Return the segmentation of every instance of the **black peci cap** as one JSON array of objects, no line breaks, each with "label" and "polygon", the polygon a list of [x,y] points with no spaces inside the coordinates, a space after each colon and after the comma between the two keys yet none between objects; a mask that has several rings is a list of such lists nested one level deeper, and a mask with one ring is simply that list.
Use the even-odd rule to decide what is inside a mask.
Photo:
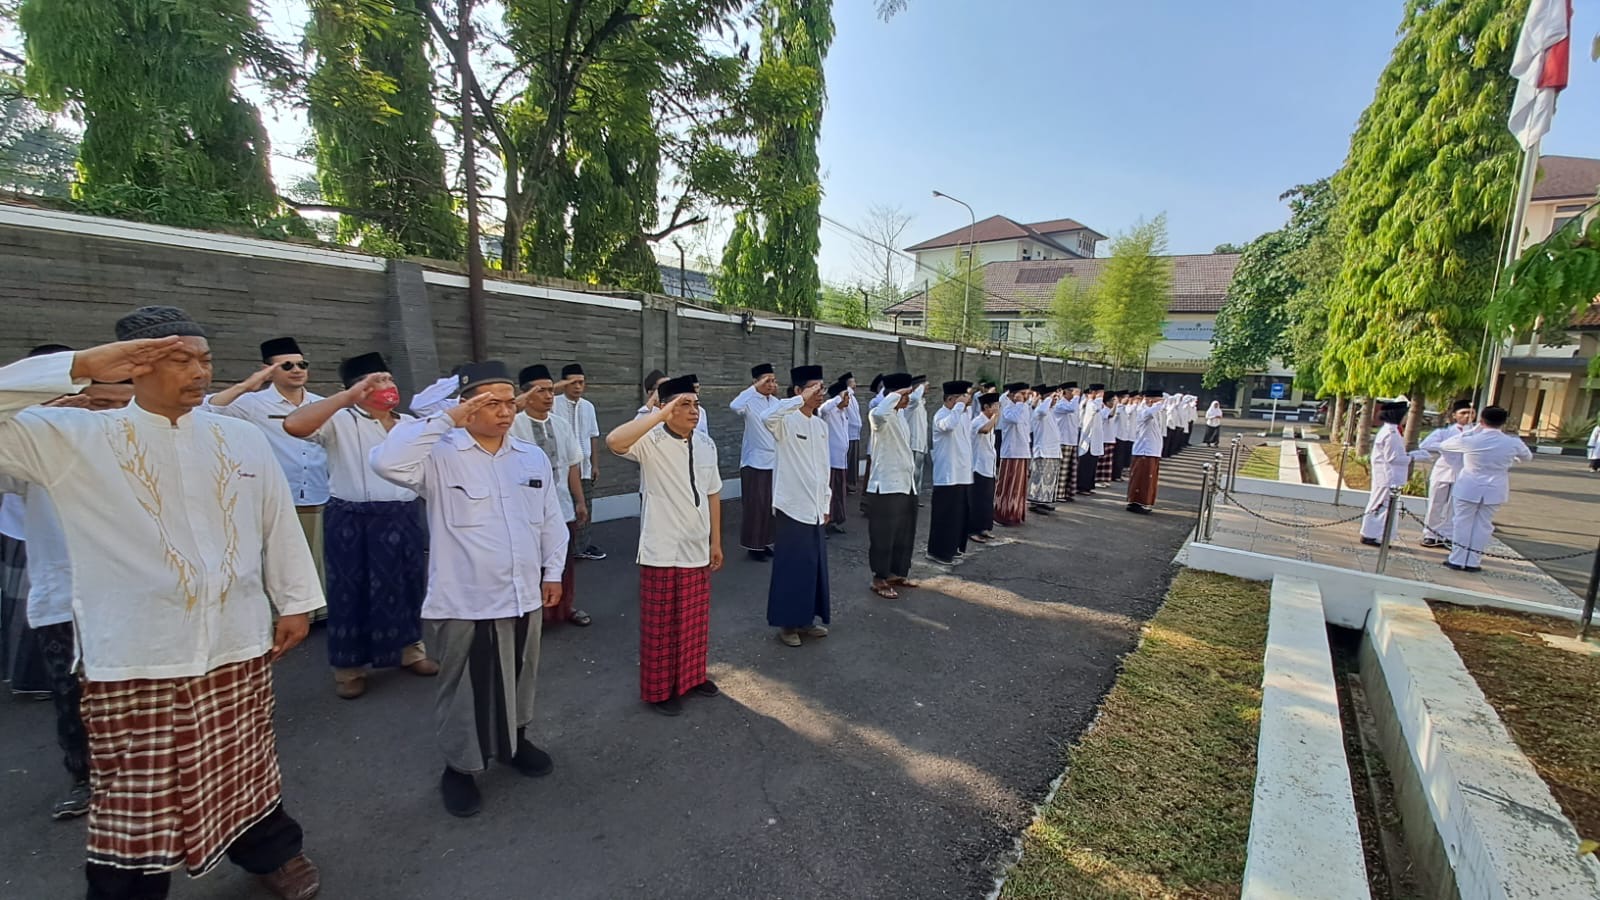
[{"label": "black peci cap", "polygon": [[659,402],[664,404],[679,395],[689,393],[696,393],[697,375],[689,374],[675,378],[662,380],[656,387]]},{"label": "black peci cap", "polygon": [[259,347],[263,363],[267,362],[276,356],[289,355],[303,355],[302,351],[295,338],[286,336],[272,339],[262,342]]},{"label": "black peci cap", "polygon": [[461,383],[459,390],[464,392],[479,386],[494,384],[506,384],[515,387],[509,368],[503,361],[490,360],[485,362],[467,363],[460,366],[457,376]]},{"label": "black peci cap", "polygon": [[790,368],[791,384],[798,386],[803,386],[813,381],[819,381],[823,379],[823,368],[815,364]]},{"label": "black peci cap", "polygon": [[344,386],[348,388],[364,377],[370,374],[390,371],[387,362],[380,353],[374,352],[349,358],[342,361],[339,366],[339,376]]},{"label": "black peci cap", "polygon": [[543,364],[534,364],[524,368],[519,372],[518,379],[519,384],[525,386],[537,380],[547,380],[554,381],[547,366]]},{"label": "black peci cap", "polygon": [[882,386],[886,392],[893,392],[903,390],[913,386],[912,376],[907,373],[900,372],[898,373],[892,373],[884,376]]}]

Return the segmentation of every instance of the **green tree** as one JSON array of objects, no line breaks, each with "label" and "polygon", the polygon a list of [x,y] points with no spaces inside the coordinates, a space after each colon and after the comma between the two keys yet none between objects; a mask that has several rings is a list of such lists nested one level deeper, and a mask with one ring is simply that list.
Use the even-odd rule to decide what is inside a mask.
[{"label": "green tree", "polygon": [[279,215],[281,208],[267,169],[268,141],[256,110],[237,93],[234,77],[243,69],[271,83],[280,84],[295,67],[264,35],[248,0],[23,0],[18,19],[24,33],[28,88],[47,110],[69,109],[85,122],[79,157],[81,197],[97,209],[183,225],[234,223],[261,225]]},{"label": "green tree", "polygon": [[1244,252],[1247,245],[1241,245],[1230,242],[1225,242],[1215,246],[1213,250],[1213,254],[1238,254]]},{"label": "green tree", "polygon": [[69,197],[75,176],[75,162],[78,152],[78,141],[74,135],[56,125],[27,99],[15,94],[0,95],[0,189],[21,193],[65,199]]},{"label": "green tree", "polygon": [[989,328],[984,314],[985,304],[985,273],[981,252],[974,249],[969,282],[967,268],[963,259],[959,270],[941,269],[938,279],[928,291],[926,335],[934,338],[971,345],[985,343],[989,337]]},{"label": "green tree", "polygon": [[726,245],[715,285],[716,299],[721,305],[775,311],[776,305],[769,289],[762,253],[763,249],[758,232],[748,213],[742,212],[735,215],[735,222]]},{"label": "green tree", "polygon": [[826,95],[823,65],[834,35],[830,0],[763,0],[758,11],[761,27],[761,59],[752,79],[754,128],[758,144],[755,159],[756,205],[762,221],[763,256],[779,311],[798,316],[815,316],[822,286],[815,258],[820,248],[820,162],[817,147]]},{"label": "green tree", "polygon": [[1415,437],[1425,396],[1461,388],[1473,380],[1487,302],[1497,262],[1501,225],[1516,178],[1518,147],[1505,125],[1514,85],[1507,73],[1527,3],[1520,0],[1407,0],[1397,43],[1370,106],[1364,111],[1352,137],[1348,159],[1334,180],[1345,232],[1342,265],[1330,305],[1321,372],[1332,390],[1344,393],[1411,394],[1414,418],[1406,431]]},{"label": "green tree", "polygon": [[1160,339],[1172,291],[1172,260],[1167,256],[1166,219],[1164,212],[1151,221],[1138,223],[1128,232],[1113,239],[1109,258],[1093,285],[1095,342],[1100,346],[1108,362],[1117,370],[1141,364],[1148,350]]},{"label": "green tree", "polygon": [[[1286,226],[1258,237],[1244,248],[1228,289],[1227,298],[1216,320],[1211,361],[1203,382],[1208,388],[1265,368],[1271,359],[1278,358],[1298,369],[1316,362],[1297,353],[1294,338],[1297,310],[1313,314],[1326,299],[1327,266],[1315,267],[1305,255],[1312,242],[1330,231],[1334,199],[1328,179],[1295,187],[1282,196],[1290,202],[1291,216]],[[1304,296],[1314,280],[1318,284],[1312,295]],[[1310,348],[1320,356],[1320,340]]]},{"label": "green tree", "polygon": [[433,134],[436,114],[432,68],[427,53],[429,34],[418,4],[429,0],[398,0],[380,5],[367,0],[313,0],[305,38],[317,61],[306,85],[321,195],[343,213],[336,239],[357,244],[374,227],[406,253],[452,259],[462,252],[463,225],[445,181],[443,153]]},{"label": "green tree", "polygon": [[1051,307],[1051,323],[1055,341],[1070,353],[1089,348],[1094,343],[1095,335],[1094,317],[1095,313],[1093,289],[1075,277],[1069,276],[1060,280],[1056,285]]},{"label": "green tree", "polygon": [[[1502,288],[1488,310],[1493,333],[1532,329],[1538,322],[1565,323],[1600,297],[1600,217],[1586,219],[1578,216],[1537,245],[1528,248],[1502,278]],[[1600,355],[1590,359],[1589,372],[1592,377],[1600,377]],[[1560,336],[1566,333],[1558,328],[1553,330]]]},{"label": "green tree", "polygon": [[870,327],[871,317],[868,309],[863,300],[863,289],[854,285],[838,285],[824,283],[822,290],[822,301],[819,313],[820,320],[836,323],[847,327],[864,329]]}]

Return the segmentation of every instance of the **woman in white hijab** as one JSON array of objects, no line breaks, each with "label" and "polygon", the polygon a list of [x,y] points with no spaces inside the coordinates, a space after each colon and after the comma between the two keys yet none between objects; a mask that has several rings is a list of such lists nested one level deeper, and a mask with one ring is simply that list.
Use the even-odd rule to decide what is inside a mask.
[{"label": "woman in white hijab", "polygon": [[1219,401],[1213,400],[1205,413],[1205,419],[1206,429],[1203,440],[1205,445],[1217,446],[1220,441],[1220,432],[1223,413]]}]

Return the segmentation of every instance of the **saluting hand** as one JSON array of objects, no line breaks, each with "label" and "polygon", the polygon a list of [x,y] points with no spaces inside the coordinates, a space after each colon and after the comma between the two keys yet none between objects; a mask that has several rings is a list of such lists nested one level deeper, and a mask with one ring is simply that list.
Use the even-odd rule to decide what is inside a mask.
[{"label": "saluting hand", "polygon": [[348,405],[355,405],[365,400],[378,389],[379,381],[385,377],[384,373],[372,373],[365,376],[343,392]]},{"label": "saluting hand", "polygon": [[261,389],[269,380],[273,371],[278,367],[274,364],[266,364],[243,381],[241,385],[246,391],[251,392]]},{"label": "saluting hand", "polygon": [[463,401],[456,406],[448,410],[446,414],[456,427],[463,427],[467,421],[473,415],[486,407],[489,402],[493,399],[493,395],[487,391],[481,391],[472,397]]},{"label": "saluting hand", "polygon": [[117,342],[74,352],[71,373],[73,380],[84,379],[103,382],[119,382],[150,373],[158,361],[180,348],[183,339],[178,336]]}]

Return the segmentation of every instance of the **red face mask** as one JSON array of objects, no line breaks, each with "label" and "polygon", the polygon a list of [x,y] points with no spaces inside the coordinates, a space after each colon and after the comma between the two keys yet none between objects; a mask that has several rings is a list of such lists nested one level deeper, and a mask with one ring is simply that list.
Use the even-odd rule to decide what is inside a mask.
[{"label": "red face mask", "polygon": [[375,408],[387,411],[394,410],[400,403],[400,393],[397,387],[393,386],[377,390],[370,394],[367,402]]}]

